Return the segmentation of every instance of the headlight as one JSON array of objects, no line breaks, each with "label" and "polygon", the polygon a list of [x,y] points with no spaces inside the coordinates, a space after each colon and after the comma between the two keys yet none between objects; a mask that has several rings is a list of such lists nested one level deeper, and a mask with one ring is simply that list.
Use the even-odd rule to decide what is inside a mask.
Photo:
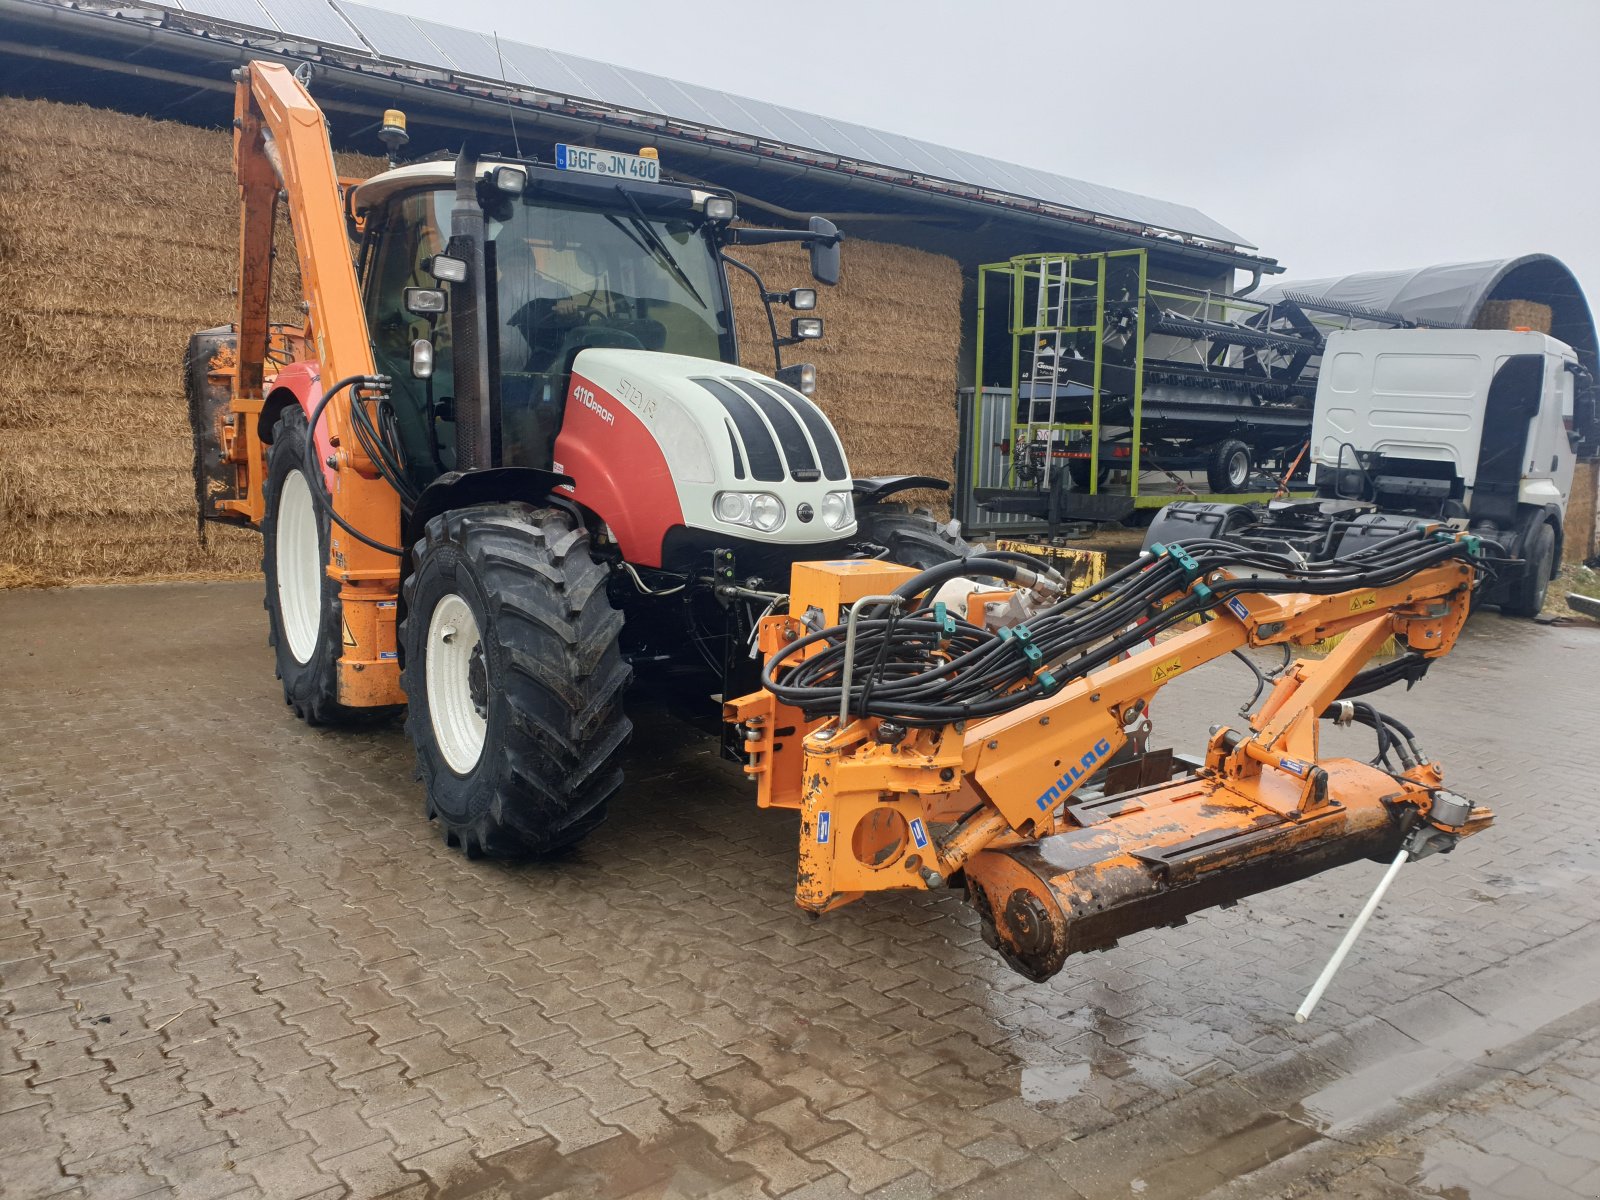
[{"label": "headlight", "polygon": [[735,214],[734,201],[730,198],[713,196],[706,199],[704,206],[705,215],[709,220],[724,221],[731,221]]},{"label": "headlight", "polygon": [[713,511],[718,520],[731,524],[747,526],[763,532],[772,532],[783,524],[785,513],[784,505],[775,495],[763,492],[754,493],[725,491],[717,494],[713,503]]},{"label": "headlight", "polygon": [[749,515],[749,497],[746,493],[730,492],[721,492],[716,497],[714,507],[715,515],[722,521],[738,524],[747,524]]},{"label": "headlight", "polygon": [[824,523],[832,529],[840,530],[854,521],[852,493],[846,492],[829,492],[825,497],[821,506],[821,512]]},{"label": "headlight", "polygon": [[750,505],[751,519],[756,528],[764,532],[770,532],[776,529],[782,524],[784,516],[784,506],[775,496],[765,493],[760,493],[753,498]]}]

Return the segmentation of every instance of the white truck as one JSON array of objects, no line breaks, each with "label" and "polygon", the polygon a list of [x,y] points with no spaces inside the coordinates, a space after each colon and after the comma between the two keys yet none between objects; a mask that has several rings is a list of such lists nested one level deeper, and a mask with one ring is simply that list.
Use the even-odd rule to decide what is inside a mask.
[{"label": "white truck", "polygon": [[1477,598],[1522,617],[1538,615],[1561,554],[1567,507],[1578,455],[1592,453],[1598,441],[1594,381],[1571,347],[1539,332],[1453,329],[1342,330],[1329,334],[1319,374],[1311,436],[1313,499],[1277,501],[1261,509],[1229,504],[1173,504],[1160,511],[1145,545],[1217,536],[1247,544],[1344,554],[1407,526],[1444,520],[1482,537],[1492,556],[1505,560]]}]

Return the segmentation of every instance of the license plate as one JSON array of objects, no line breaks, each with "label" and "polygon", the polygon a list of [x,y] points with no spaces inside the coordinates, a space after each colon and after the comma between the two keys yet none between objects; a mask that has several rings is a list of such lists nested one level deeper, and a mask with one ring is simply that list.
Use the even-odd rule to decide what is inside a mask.
[{"label": "license plate", "polygon": [[555,164],[558,169],[584,172],[645,182],[660,182],[660,164],[656,159],[586,147],[557,144]]}]

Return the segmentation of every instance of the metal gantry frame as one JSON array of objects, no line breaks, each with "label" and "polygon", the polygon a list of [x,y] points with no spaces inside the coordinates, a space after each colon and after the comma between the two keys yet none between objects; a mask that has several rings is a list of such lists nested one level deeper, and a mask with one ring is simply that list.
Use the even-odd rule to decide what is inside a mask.
[{"label": "metal gantry frame", "polygon": [[[1132,368],[1127,418],[1116,425],[1129,430],[1128,457],[1116,456],[1117,466],[1130,472],[1126,494],[1141,508],[1173,498],[1157,493],[1140,502],[1139,489],[1144,453],[1144,397],[1148,338],[1156,333],[1190,345],[1181,359],[1155,361],[1167,369],[1182,363],[1205,374],[1241,376],[1240,354],[1256,380],[1281,386],[1301,378],[1320,345],[1321,328],[1349,327],[1354,317],[1395,320],[1390,314],[1345,312],[1336,317],[1305,311],[1298,303],[1271,303],[1150,279],[1147,253],[1143,248],[1089,253],[1046,252],[1017,255],[1006,261],[979,265],[974,400],[970,421],[972,488],[981,487],[984,456],[978,446],[990,286],[999,276],[1011,287],[1006,317],[1011,349],[1008,484],[1017,487],[1017,447],[1045,438],[1041,487],[1048,491],[1056,464],[1057,435],[1088,437],[1089,494],[1100,494],[1108,303],[1134,343],[1132,358],[1120,354],[1115,365]],[[1072,386],[1062,369],[1069,340],[1076,338],[1079,353],[1086,349],[1082,334],[1093,348],[1088,423],[1055,420],[1062,385]],[[1129,287],[1108,300],[1107,278],[1120,260],[1131,260],[1135,269],[1116,273]],[[1047,346],[1055,355],[1050,379],[1041,379],[1040,354]],[[1272,493],[1232,493],[1223,499],[1271,498]],[[1030,380],[1023,381],[1025,339],[1029,342]],[[1093,322],[1087,324],[1079,314],[1093,300]],[[1050,406],[1046,420],[1036,420],[1040,402]],[[1279,321],[1289,321],[1289,329],[1276,329]],[[1029,321],[1030,285],[1033,316]]]},{"label": "metal gantry frame", "polygon": [[[1045,433],[1044,482],[1047,487],[1054,467],[1055,434],[1089,434],[1090,493],[1098,493],[1107,270],[1111,259],[1135,259],[1137,264],[1137,296],[1129,298],[1133,305],[1135,349],[1130,472],[1131,494],[1136,497],[1140,467],[1146,300],[1149,286],[1147,254],[1142,248],[1101,253],[1035,253],[1016,256],[1005,262],[979,265],[978,283],[975,379],[982,394],[987,295],[992,276],[1005,276],[1011,285],[1007,328],[1011,338],[1011,446],[1016,447]],[[1092,334],[1093,356],[1090,423],[1055,421],[1056,389],[1067,335]],[[1027,399],[1026,420],[1017,419],[1022,403],[1022,351],[1024,338],[1037,340],[1048,337],[1054,350],[1057,376],[1049,382],[1049,417],[1043,421],[1035,420],[1039,382],[1036,370]],[[1087,302],[1091,295],[1095,316],[1091,324],[1073,323],[1073,309]],[[1033,322],[1026,320],[1028,281],[1036,282]],[[978,454],[973,453],[973,485],[978,486],[980,466]],[[1074,301],[1073,288],[1088,289],[1088,295]],[[1015,484],[1015,460],[1007,469]],[[1079,275],[1086,265],[1092,274]]]}]

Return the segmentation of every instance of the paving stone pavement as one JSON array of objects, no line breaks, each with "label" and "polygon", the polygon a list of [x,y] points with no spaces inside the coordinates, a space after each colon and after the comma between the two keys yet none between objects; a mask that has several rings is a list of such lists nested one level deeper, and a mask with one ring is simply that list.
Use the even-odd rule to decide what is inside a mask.
[{"label": "paving stone pavement", "polygon": [[[1591,817],[1600,758],[1593,693],[1600,632],[1475,616],[1461,647],[1412,693],[1383,698],[1446,764],[1453,787],[1498,811],[1498,826],[1446,856],[1408,868],[1311,1024],[1295,1026],[1290,1013],[1376,879],[1377,867],[1352,866],[1081,958],[1048,985],[1028,984],[990,954],[956,894],[884,894],[813,923],[792,907],[794,816],[757,810],[741,775],[664,703],[643,702],[626,791],[607,826],[567,859],[538,865],[466,862],[426,822],[399,725],[354,731],[309,729],[292,719],[272,678],[257,584],[0,592],[0,1196],[644,1196],[1196,1196],[1325,1144],[1349,1149],[1317,1178],[1358,1182],[1380,1155],[1371,1141],[1324,1138],[1317,1098],[1369,1115],[1426,1083],[1440,1091],[1434,1133],[1512,1165],[1502,1176],[1382,1178],[1426,1196],[1597,1195],[1600,1165],[1600,1044],[1566,1029],[1600,992],[1600,846]],[[1157,729],[1191,749],[1248,695],[1248,675],[1222,662],[1163,692]],[[1485,1046],[1525,1067],[1478,1110],[1450,1108],[1484,1094]],[[1568,1193],[1528,1191],[1513,1173],[1525,1164]],[[1527,1058],[1529,1038],[1562,1050],[1544,1063]],[[1502,1129],[1519,1129],[1543,1149],[1519,1151]]]}]

